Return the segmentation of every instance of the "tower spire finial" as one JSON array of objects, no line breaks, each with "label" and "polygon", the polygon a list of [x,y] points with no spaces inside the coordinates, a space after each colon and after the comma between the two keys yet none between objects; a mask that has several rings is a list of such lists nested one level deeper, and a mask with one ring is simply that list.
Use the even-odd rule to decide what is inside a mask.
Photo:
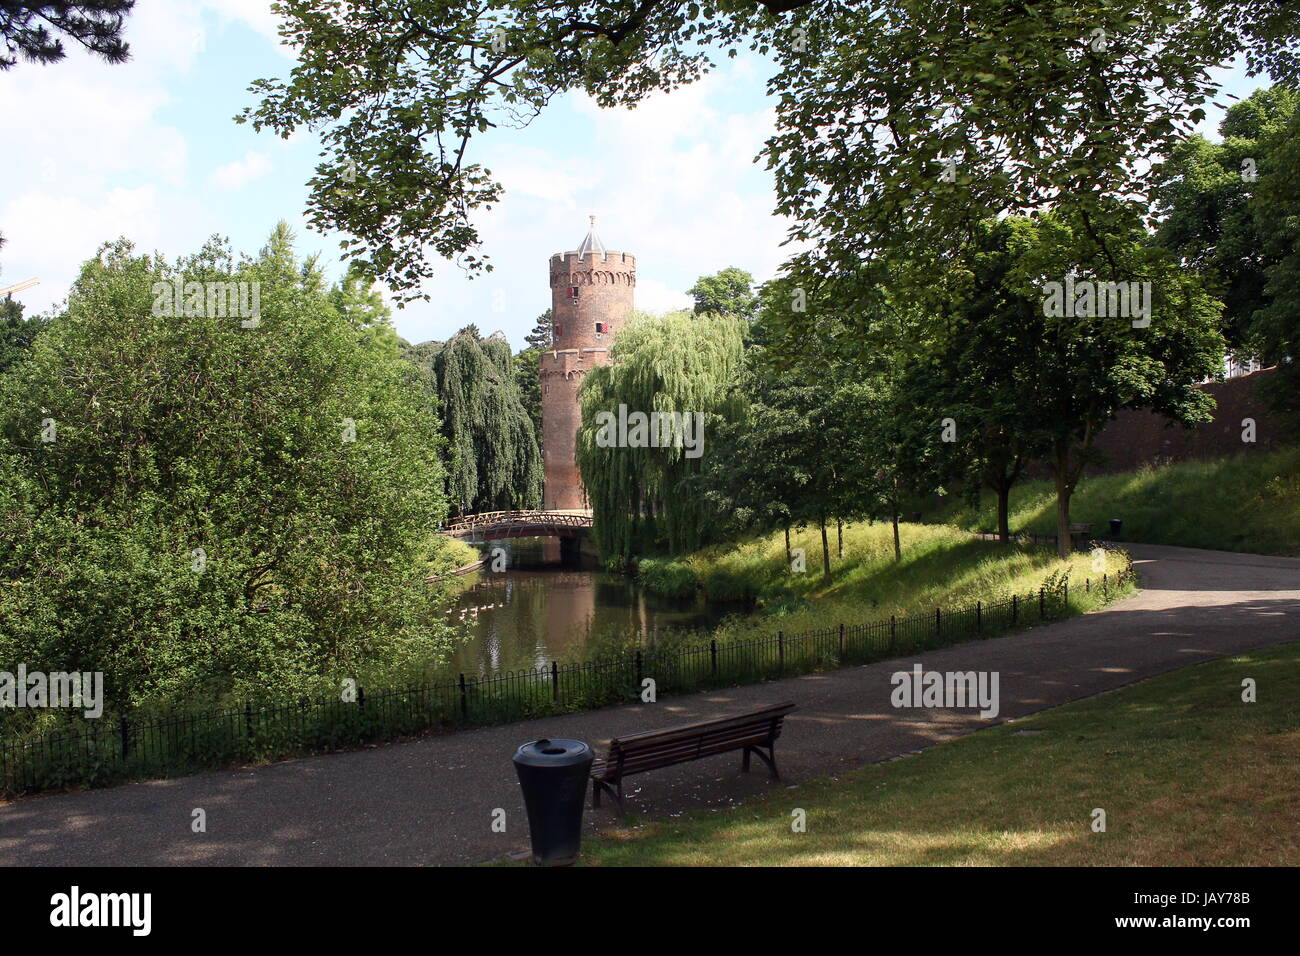
[{"label": "tower spire finial", "polygon": [[595,215],[589,215],[590,227],[587,235],[577,250],[580,256],[585,256],[590,253],[606,253],[605,247],[599,238],[595,230]]}]

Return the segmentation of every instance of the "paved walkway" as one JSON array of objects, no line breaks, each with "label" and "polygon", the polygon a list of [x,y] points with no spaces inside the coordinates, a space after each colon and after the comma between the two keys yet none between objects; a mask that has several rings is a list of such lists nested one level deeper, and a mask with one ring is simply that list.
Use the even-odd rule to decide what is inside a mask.
[{"label": "paved walkway", "polygon": [[[921,655],[782,681],[483,729],[359,751],[102,790],[28,798],[0,808],[0,862],[8,864],[296,865],[453,864],[484,860],[527,846],[527,826],[510,758],[517,744],[542,736],[579,738],[602,746],[612,736],[792,699],[800,705],[777,748],[787,784],[889,758],[989,725],[971,711],[898,711],[889,706],[889,674],[920,660],[928,670],[999,670],[1002,721],[1104,691],[1145,677],[1227,654],[1300,639],[1300,560],[1133,544],[1144,591],[1104,611],[1006,637],[944,648]],[[690,807],[720,805],[770,786],[764,773],[740,774],[737,754],[632,778],[631,812],[668,816]],[[206,810],[207,833],[191,833],[192,809]],[[495,808],[506,810],[507,833],[491,832]],[[604,809],[586,816],[600,826],[616,819]]]}]

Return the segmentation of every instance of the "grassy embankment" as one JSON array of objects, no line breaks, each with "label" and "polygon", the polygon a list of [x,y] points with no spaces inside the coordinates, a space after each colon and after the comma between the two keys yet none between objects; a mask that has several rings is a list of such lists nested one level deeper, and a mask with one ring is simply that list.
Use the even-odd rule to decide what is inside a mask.
[{"label": "grassy embankment", "polygon": [[482,555],[477,548],[459,539],[438,536],[431,546],[432,555],[427,562],[430,586],[437,589],[437,600],[444,601],[470,585],[474,579],[473,575],[455,577],[453,571],[482,559]]},{"label": "grassy embankment", "polygon": [[[1111,475],[1085,477],[1071,500],[1071,520],[1093,524],[1094,535],[1106,535],[1110,517],[1123,520],[1122,540],[1264,554],[1300,555],[1300,447],[1270,453],[1244,454],[1208,462],[1188,462]],[[1048,481],[1031,481],[1012,487],[1009,520],[1012,530],[1055,534],[1054,490]],[[926,518],[971,530],[988,530],[996,526],[995,498],[986,491],[977,509],[957,502]]]},{"label": "grassy embankment", "polygon": [[[1116,691],[943,743],[916,756],[772,792],[732,808],[605,834],[584,844],[584,862],[595,865],[1140,865],[1300,865],[1300,792],[1295,785],[1295,769],[1300,760],[1300,645],[1290,644],[1187,668]],[[1241,682],[1247,676],[1258,682],[1258,703],[1241,702]],[[1092,809],[1106,810],[1107,832],[1091,832]],[[806,833],[792,833],[791,810],[806,810]]]},{"label": "grassy embankment", "polygon": [[[766,612],[754,617],[730,619],[720,627],[719,636],[743,633],[747,636],[781,630],[790,633],[932,612],[935,607],[951,608],[1034,593],[1053,573],[1070,571],[1070,608],[1083,612],[1102,605],[1099,583],[1103,572],[1112,577],[1127,562],[1123,552],[1107,552],[1104,569],[1094,570],[1091,556],[1082,552],[1062,563],[1050,549],[1012,546],[976,539],[956,527],[905,523],[901,525],[902,561],[894,561],[891,526],[883,523],[844,525],[844,557],[838,557],[835,530],[830,528],[832,579],[830,585],[823,583],[820,532],[813,527],[791,534],[791,547],[805,550],[806,571],[795,574],[787,563],[782,533],[735,544],[716,545],[676,560],[646,559],[638,567],[642,582],[657,593],[684,594],[700,589],[713,600],[737,600],[753,595]],[[1095,589],[1086,593],[1083,581],[1091,577]]]}]

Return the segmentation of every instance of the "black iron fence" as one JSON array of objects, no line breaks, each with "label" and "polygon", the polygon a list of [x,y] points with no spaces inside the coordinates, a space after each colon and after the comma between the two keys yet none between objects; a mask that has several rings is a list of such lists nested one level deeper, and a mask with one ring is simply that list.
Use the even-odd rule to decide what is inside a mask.
[{"label": "black iron fence", "polygon": [[[125,716],[94,720],[68,715],[68,729],[0,743],[0,792],[12,794],[179,774],[203,769],[336,750],[419,734],[431,730],[508,722],[636,700],[653,684],[655,694],[674,694],[761,681],[910,654],[963,641],[990,637],[1023,625],[1065,616],[1069,606],[1068,583],[1001,601],[806,632],[639,650],[620,656],[479,677],[453,676],[432,683],[368,692],[361,686],[347,698],[246,705],[236,709],[134,720]],[[1099,586],[1107,597],[1132,577],[1132,567],[1084,584],[1088,592]]]}]

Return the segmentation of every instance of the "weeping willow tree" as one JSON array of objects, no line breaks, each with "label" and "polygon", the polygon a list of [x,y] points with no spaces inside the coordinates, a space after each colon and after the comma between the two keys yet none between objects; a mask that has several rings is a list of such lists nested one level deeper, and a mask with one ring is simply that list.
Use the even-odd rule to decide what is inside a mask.
[{"label": "weeping willow tree", "polygon": [[442,429],[446,442],[447,493],[453,510],[460,513],[535,507],[540,505],[543,485],[542,462],[536,432],[517,385],[510,346],[500,334],[483,339],[474,325],[467,326],[445,343],[431,342],[409,348],[406,356],[429,372],[442,414]]},{"label": "weeping willow tree", "polygon": [[[577,462],[593,511],[595,540],[607,562],[625,563],[639,541],[659,539],[675,552],[697,547],[705,538],[714,519],[695,486],[710,449],[707,437],[710,423],[734,420],[742,410],[736,387],[743,362],[742,320],[728,316],[712,316],[705,322],[683,311],[659,318],[638,314],[620,331],[608,364],[588,372],[581,390],[582,422],[577,441]],[[700,435],[670,425],[674,415],[704,424]],[[651,421],[639,428],[635,413],[642,413]]]}]

